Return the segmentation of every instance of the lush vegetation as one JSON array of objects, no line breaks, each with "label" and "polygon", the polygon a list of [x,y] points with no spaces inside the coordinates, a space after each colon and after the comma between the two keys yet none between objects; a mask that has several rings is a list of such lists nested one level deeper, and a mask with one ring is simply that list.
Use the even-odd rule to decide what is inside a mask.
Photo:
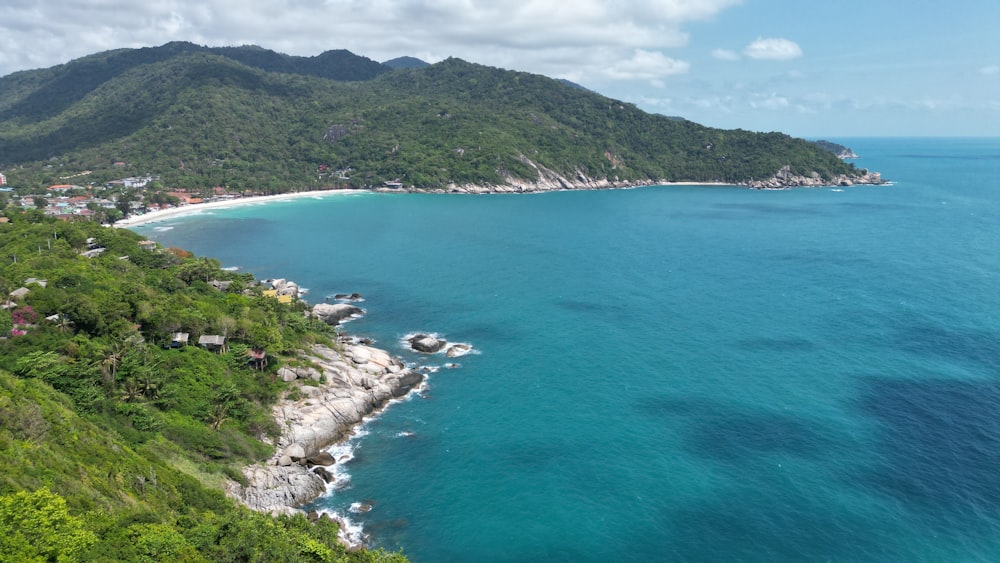
[{"label": "lush vegetation", "polygon": [[854,154],[852,149],[841,144],[825,140],[813,141],[818,146],[823,149],[836,155],[840,158],[847,158]]},{"label": "lush vegetation", "polygon": [[[8,223],[0,223],[0,295],[15,294],[0,311],[0,544],[1,561],[369,561],[402,559],[401,555],[378,552],[348,553],[337,541],[337,524],[324,520],[311,524],[302,516],[277,518],[249,511],[223,496],[224,481],[243,479],[239,467],[268,457],[272,449],[265,439],[278,433],[269,408],[285,388],[273,372],[283,363],[303,361],[297,352],[314,341],[332,344],[330,328],[303,315],[304,303],[283,304],[264,295],[250,275],[220,270],[218,261],[147,245],[136,234],[87,222],[67,223],[45,219],[39,211],[7,210]],[[172,347],[172,333],[187,332],[193,345],[201,334],[226,335],[231,345],[224,353],[211,352],[194,345]],[[247,363],[250,347],[265,348],[269,362],[263,370]],[[97,247],[105,249],[89,259],[81,254]]]},{"label": "lush vegetation", "polygon": [[582,176],[623,181],[670,180],[735,182],[769,177],[786,164],[797,174],[830,176],[855,170],[814,144],[782,134],[718,130],[681,119],[647,114],[634,106],[542,76],[481,66],[454,59],[421,68],[392,69],[342,51],[311,58],[291,57],[252,47],[212,49],[174,42],[163,47],[105,52],[45,70],[19,72],[0,79],[0,164],[13,186],[39,188],[90,169],[86,182],[104,182],[130,175],[153,174],[167,187],[196,188],[218,186],[261,193],[332,187],[370,187],[394,180],[419,188],[442,188],[451,183],[498,184],[514,180],[535,181],[539,166],[572,180]]}]

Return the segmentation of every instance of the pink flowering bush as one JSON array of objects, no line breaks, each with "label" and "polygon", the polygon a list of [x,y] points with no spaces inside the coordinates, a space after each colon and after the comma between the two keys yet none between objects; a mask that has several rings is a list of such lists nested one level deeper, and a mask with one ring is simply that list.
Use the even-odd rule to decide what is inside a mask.
[{"label": "pink flowering bush", "polygon": [[37,319],[38,315],[31,306],[25,306],[17,309],[12,312],[12,320],[15,325],[29,325],[34,323]]}]

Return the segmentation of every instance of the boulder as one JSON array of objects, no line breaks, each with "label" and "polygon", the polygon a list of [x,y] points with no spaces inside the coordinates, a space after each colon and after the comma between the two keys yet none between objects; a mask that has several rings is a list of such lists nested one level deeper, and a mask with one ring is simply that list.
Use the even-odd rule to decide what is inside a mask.
[{"label": "boulder", "polygon": [[282,455],[278,460],[277,465],[279,466],[286,467],[292,465],[292,460],[290,456],[286,455]]},{"label": "boulder", "polygon": [[431,354],[436,353],[446,346],[447,342],[426,334],[417,334],[408,339],[408,341],[412,349],[419,352]]},{"label": "boulder", "polygon": [[306,457],[305,449],[302,445],[297,443],[293,443],[285,449],[284,455],[289,457],[293,462]]},{"label": "boulder", "polygon": [[288,282],[281,287],[276,289],[278,295],[288,295],[296,298],[299,297],[299,289],[297,285],[293,282]]},{"label": "boulder", "polygon": [[288,513],[296,512],[288,507],[299,506],[311,501],[324,493],[326,488],[322,478],[302,467],[293,464],[285,467],[272,465],[268,466],[255,465],[245,468],[243,473],[249,485],[245,487],[235,482],[230,482],[227,486],[227,492],[246,506],[262,512],[279,511]]},{"label": "boulder", "polygon": [[286,382],[290,382],[294,381],[299,377],[295,370],[293,370],[287,367],[283,367],[278,370],[277,375],[281,379]]},{"label": "boulder", "polygon": [[313,467],[313,472],[322,478],[325,483],[330,484],[334,479],[334,475],[329,472],[328,470],[321,466]]},{"label": "boulder", "polygon": [[322,303],[314,306],[312,311],[313,315],[329,325],[336,325],[348,318],[364,314],[363,310],[352,305],[344,304],[330,304]]},{"label": "boulder", "polygon": [[317,454],[313,455],[307,457],[307,463],[318,466],[329,466],[335,464],[335,458],[328,452],[324,451]]},{"label": "boulder", "polygon": [[466,344],[454,344],[448,348],[446,352],[446,356],[451,358],[463,356],[467,354],[471,351],[472,347]]}]

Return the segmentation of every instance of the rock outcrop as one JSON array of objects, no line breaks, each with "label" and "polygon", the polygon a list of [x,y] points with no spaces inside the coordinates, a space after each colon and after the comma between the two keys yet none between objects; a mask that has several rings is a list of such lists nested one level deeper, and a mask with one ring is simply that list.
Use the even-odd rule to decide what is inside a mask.
[{"label": "rock outcrop", "polygon": [[272,410],[273,417],[282,428],[282,433],[276,444],[275,454],[266,462],[245,468],[246,486],[234,482],[229,484],[226,493],[254,510],[283,514],[316,498],[325,492],[330,473],[321,468],[336,461],[322,450],[344,438],[363,418],[386,405],[391,399],[401,397],[423,381],[424,376],[382,350],[358,344],[347,345],[342,353],[325,346],[314,346],[309,361],[319,368],[283,368],[279,373],[294,374],[300,385],[299,400],[282,400]]},{"label": "rock outcrop", "polygon": [[[430,190],[410,188],[405,191],[429,193],[494,194],[529,193],[565,190],[590,190],[639,187],[677,183],[681,184],[734,185],[726,182],[674,182],[667,180],[645,180],[623,181],[616,178],[592,178],[579,169],[570,177],[563,176],[550,169],[539,165],[522,156],[521,161],[535,169],[537,177],[534,181],[526,180],[510,176],[506,177],[502,183],[492,184],[451,184],[444,188]],[[793,187],[809,187],[846,186],[860,184],[878,185],[887,183],[879,174],[864,170],[852,175],[842,174],[830,179],[824,179],[815,173],[805,176],[792,174],[789,166],[785,166],[771,177],[763,180],[751,180],[734,184],[757,189],[781,189]],[[374,191],[399,192],[398,188],[375,188]],[[856,158],[852,150],[851,155],[841,158]]]},{"label": "rock outcrop", "polygon": [[322,303],[314,306],[312,310],[313,315],[329,325],[336,325],[349,318],[360,316],[364,314],[364,310],[358,307],[344,303],[330,304],[326,303]]},{"label": "rock outcrop", "polygon": [[881,178],[880,173],[861,170],[858,174],[852,175],[841,174],[831,179],[824,179],[818,174],[814,172],[809,177],[791,173],[791,167],[786,165],[777,172],[770,178],[763,180],[756,180],[740,184],[755,189],[782,189],[796,187],[817,187],[863,185],[879,185],[887,183]]},{"label": "rock outcrop", "polygon": [[271,285],[272,289],[276,291],[276,295],[287,295],[296,298],[302,297],[300,296],[301,291],[296,283],[285,279],[277,278],[279,279],[264,280]]},{"label": "rock outcrop", "polygon": [[417,334],[407,339],[411,348],[415,351],[423,353],[432,354],[439,352],[447,345],[446,341],[427,334]]}]

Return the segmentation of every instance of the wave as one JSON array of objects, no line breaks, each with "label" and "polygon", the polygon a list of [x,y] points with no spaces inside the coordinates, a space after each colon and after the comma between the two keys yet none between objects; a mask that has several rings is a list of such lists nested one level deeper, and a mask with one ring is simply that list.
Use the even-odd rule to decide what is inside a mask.
[{"label": "wave", "polygon": [[471,343],[463,342],[452,342],[447,340],[441,333],[419,331],[421,332],[410,332],[403,335],[399,340],[400,347],[413,352],[425,354],[412,347],[410,340],[419,335],[424,336],[428,336],[445,343],[441,349],[431,355],[441,354],[452,358],[464,356],[470,354],[482,354]]},{"label": "wave", "polygon": [[352,548],[363,547],[367,538],[363,528],[363,525],[350,519],[349,517],[335,510],[323,509],[316,512],[327,516],[339,523],[338,539]]},{"label": "wave", "polygon": [[174,226],[161,226],[157,227],[154,227],[153,231],[158,232],[164,232],[169,231],[174,229]]}]

